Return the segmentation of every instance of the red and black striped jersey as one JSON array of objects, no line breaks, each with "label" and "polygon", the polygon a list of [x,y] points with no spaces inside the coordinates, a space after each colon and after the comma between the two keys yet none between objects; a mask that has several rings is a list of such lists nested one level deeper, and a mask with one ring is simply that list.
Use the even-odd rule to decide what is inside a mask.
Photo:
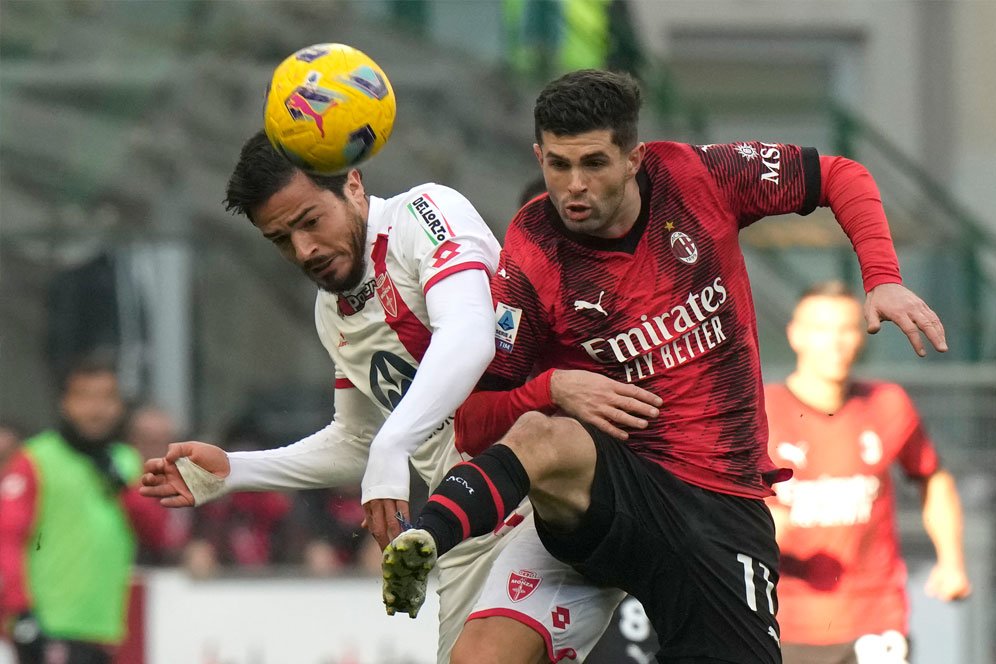
[{"label": "red and black striped jersey", "polygon": [[492,290],[496,304],[498,353],[488,373],[520,386],[532,375],[549,368],[586,369],[646,388],[664,399],[660,415],[646,430],[630,432],[629,447],[690,483],[720,492],[750,497],[770,496],[774,467],[766,452],[767,436],[754,309],[738,231],[766,215],[812,212],[820,198],[820,163],[815,149],[759,142],[696,146],[667,142],[650,142],[638,179],[642,200],[639,219],[626,237],[608,241],[567,231],[546,195],[523,206],[510,225]]}]

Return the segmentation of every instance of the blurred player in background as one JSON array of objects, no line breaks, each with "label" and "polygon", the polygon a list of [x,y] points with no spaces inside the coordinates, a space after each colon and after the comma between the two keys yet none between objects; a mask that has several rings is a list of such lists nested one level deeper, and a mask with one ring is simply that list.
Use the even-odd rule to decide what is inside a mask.
[{"label": "blurred player in background", "polygon": [[154,547],[163,540],[166,511],[140,496],[136,486],[143,462],[136,450],[118,439],[124,408],[113,363],[95,355],[70,368],[62,384],[59,426],[28,439],[8,464],[0,480],[0,616],[22,664],[108,664],[125,635],[129,583],[138,539]]},{"label": "blurred player in background", "polygon": [[954,479],[941,465],[911,400],[899,385],[881,382],[854,382],[849,374],[864,342],[860,303],[842,282],[827,282],[813,286],[800,298],[786,332],[797,359],[796,369],[784,383],[765,387],[770,457],[795,471],[792,480],[775,485],[776,497],[768,498],[781,551],[780,612],[784,661],[788,664],[858,664],[907,661],[908,605],[905,588],[906,568],[901,560],[890,466],[897,463],[921,491],[924,524],[938,559],[927,582],[927,593],[946,601],[964,598],[970,593],[962,546],[962,513]]},{"label": "blurred player in background", "polygon": [[[526,204],[512,221],[492,290],[496,305],[498,351],[480,387],[457,412],[457,441],[466,451],[488,450],[449,471],[429,500],[414,529],[404,532],[385,551],[385,601],[406,607],[417,601],[426,566],[465,538],[492,531],[526,494],[533,502],[536,527],[546,548],[597,584],[625,589],[642,602],[660,639],[659,661],[767,663],[781,662],[774,589],[779,575],[773,519],[764,503],[773,483],[786,477],[769,459],[755,316],[737,231],[767,215],[810,212],[819,205],[829,206],[856,248],[864,280],[869,331],[876,331],[884,318],[900,324],[919,355],[925,354],[920,329],[938,350],[946,350],[941,322],[921,300],[903,286],[885,215],[870,175],[860,164],[838,157],[820,157],[813,149],[762,142],[698,146],[637,140],[640,89],[629,76],[584,69],[566,75],[544,87],[535,105],[536,154],[550,194]],[[583,373],[591,388],[563,398],[553,367],[599,371],[612,391],[606,394]],[[501,661],[500,652],[482,652],[466,631],[453,652],[469,661]],[[559,409],[586,422],[551,415]],[[657,395],[648,400],[636,383]],[[490,585],[481,597],[501,593]]]},{"label": "blurred player in background", "polygon": [[[472,205],[456,191],[436,184],[422,185],[388,200],[366,195],[359,171],[332,177],[310,176],[281,158],[261,132],[246,142],[228,188],[228,208],[246,215],[277,248],[319,286],[315,316],[318,333],[335,366],[335,417],[329,427],[281,449],[227,454],[217,447],[197,442],[173,444],[164,458],[147,462],[143,493],[171,506],[200,505],[229,492],[300,489],[361,484],[367,526],[382,547],[401,531],[397,513],[408,519],[409,459],[430,488],[440,484],[447,469],[462,458],[453,443],[452,414],[469,394],[494,354],[494,312],[488,283],[498,264],[499,244]],[[494,570],[508,590],[491,598],[475,622],[482,639],[503,652],[504,662],[554,661],[564,656],[583,656],[594,645],[623,595],[616,590],[591,588],[571,568],[552,559],[536,539],[527,503],[510,515],[502,527],[457,547],[440,561],[440,662],[450,662],[449,653],[501,547],[519,549],[515,568]],[[504,628],[506,621],[524,627],[529,638],[510,640]],[[550,607],[571,607],[570,620]]]}]

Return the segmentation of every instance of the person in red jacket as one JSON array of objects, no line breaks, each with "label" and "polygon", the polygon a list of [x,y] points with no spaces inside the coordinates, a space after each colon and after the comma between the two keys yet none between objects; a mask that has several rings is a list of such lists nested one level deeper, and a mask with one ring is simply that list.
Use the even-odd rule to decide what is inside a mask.
[{"label": "person in red jacket", "polygon": [[924,526],[936,550],[937,562],[927,581],[927,593],[943,600],[961,599],[970,593],[962,546],[962,513],[954,479],[942,468],[933,445],[908,394],[894,383],[851,381],[850,372],[863,344],[861,305],[841,281],[816,284],[801,297],[787,330],[789,343],[797,356],[796,369],[783,384],[766,385],[765,396],[769,430],[769,454],[775,462],[793,469],[793,479],[775,485],[776,496],[768,499],[781,551],[781,580],[777,589],[784,664],[853,664],[906,661],[909,607],[905,590],[906,574],[896,530],[896,507],[890,469],[895,464],[922,490]]},{"label": "person in red jacket", "polygon": [[137,487],[142,461],[135,449],[117,440],[124,410],[114,366],[106,357],[87,357],[69,371],[62,385],[59,426],[29,438],[7,464],[0,479],[0,621],[14,645],[21,664],[108,664],[125,635],[128,588],[138,539],[152,543],[163,541],[166,510],[140,497]]}]

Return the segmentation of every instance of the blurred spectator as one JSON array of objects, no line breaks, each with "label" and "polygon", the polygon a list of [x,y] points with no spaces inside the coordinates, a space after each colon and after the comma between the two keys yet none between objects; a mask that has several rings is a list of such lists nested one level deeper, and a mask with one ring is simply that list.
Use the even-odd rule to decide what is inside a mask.
[{"label": "blurred spectator", "polygon": [[24,438],[24,430],[17,425],[6,421],[0,421],[0,470],[2,470],[7,461],[20,446]]},{"label": "blurred spectator", "polygon": [[906,571],[900,552],[895,520],[896,508],[890,469],[896,463],[921,491],[924,526],[936,550],[937,562],[927,582],[927,593],[946,601],[969,595],[962,543],[962,513],[954,479],[942,468],[911,399],[899,385],[881,382],[853,382],[848,375],[865,339],[861,304],[840,281],[815,285],[802,296],[786,332],[797,359],[796,369],[783,384],[766,386],[765,397],[769,423],[769,452],[775,463],[793,468],[794,478],[775,485],[777,496],[769,500],[782,556],[778,596],[784,664],[851,664],[869,662],[906,663],[909,604],[905,593]]},{"label": "blurred spectator", "polygon": [[[360,502],[360,486],[351,489],[318,489],[298,492],[295,502],[294,523],[296,538],[301,541],[302,561],[309,573],[316,575],[328,575],[352,568],[358,568],[370,574],[380,574],[381,554],[379,547],[362,526],[364,511]],[[375,551],[373,556],[369,555],[371,547]]]},{"label": "blurred spectator", "polygon": [[[169,444],[182,439],[172,415],[163,409],[151,404],[144,404],[133,408],[127,418],[125,426],[125,441],[133,446],[139,453],[143,460],[164,455]],[[171,565],[179,563],[183,553],[183,549],[189,539],[192,525],[192,510],[185,509],[167,510],[164,538],[161,546],[151,547],[140,543],[136,562],[141,565]]]},{"label": "blurred spectator", "polygon": [[51,662],[104,664],[109,661],[125,635],[128,586],[138,538],[152,543],[161,542],[166,513],[160,506],[141,497],[135,487],[143,461],[132,447],[117,440],[125,407],[118,390],[116,367],[107,358],[93,356],[69,368],[62,384],[58,426],[28,439],[8,462],[0,481],[0,620],[13,640],[21,664]]},{"label": "blurred spectator", "polygon": [[[287,542],[292,514],[293,501],[291,495],[273,492],[240,492],[230,494],[194,510],[191,540],[184,552],[184,563],[193,576],[200,578],[211,576],[222,566],[256,568],[272,564],[287,562],[290,554],[282,544]],[[240,422],[233,426],[221,441],[225,451],[248,451],[266,448],[263,435],[255,424]]]}]

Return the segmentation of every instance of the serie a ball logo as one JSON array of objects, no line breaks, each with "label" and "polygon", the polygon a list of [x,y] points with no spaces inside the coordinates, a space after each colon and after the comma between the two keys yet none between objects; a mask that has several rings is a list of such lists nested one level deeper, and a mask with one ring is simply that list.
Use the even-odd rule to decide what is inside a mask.
[{"label": "serie a ball logo", "polygon": [[269,140],[278,151],[302,169],[321,174],[339,173],[372,157],[385,145],[390,136],[396,114],[396,100],[391,84],[383,70],[364,53],[347,45],[330,43],[313,45],[295,52],[276,67],[268,87],[264,107],[264,127]]}]

